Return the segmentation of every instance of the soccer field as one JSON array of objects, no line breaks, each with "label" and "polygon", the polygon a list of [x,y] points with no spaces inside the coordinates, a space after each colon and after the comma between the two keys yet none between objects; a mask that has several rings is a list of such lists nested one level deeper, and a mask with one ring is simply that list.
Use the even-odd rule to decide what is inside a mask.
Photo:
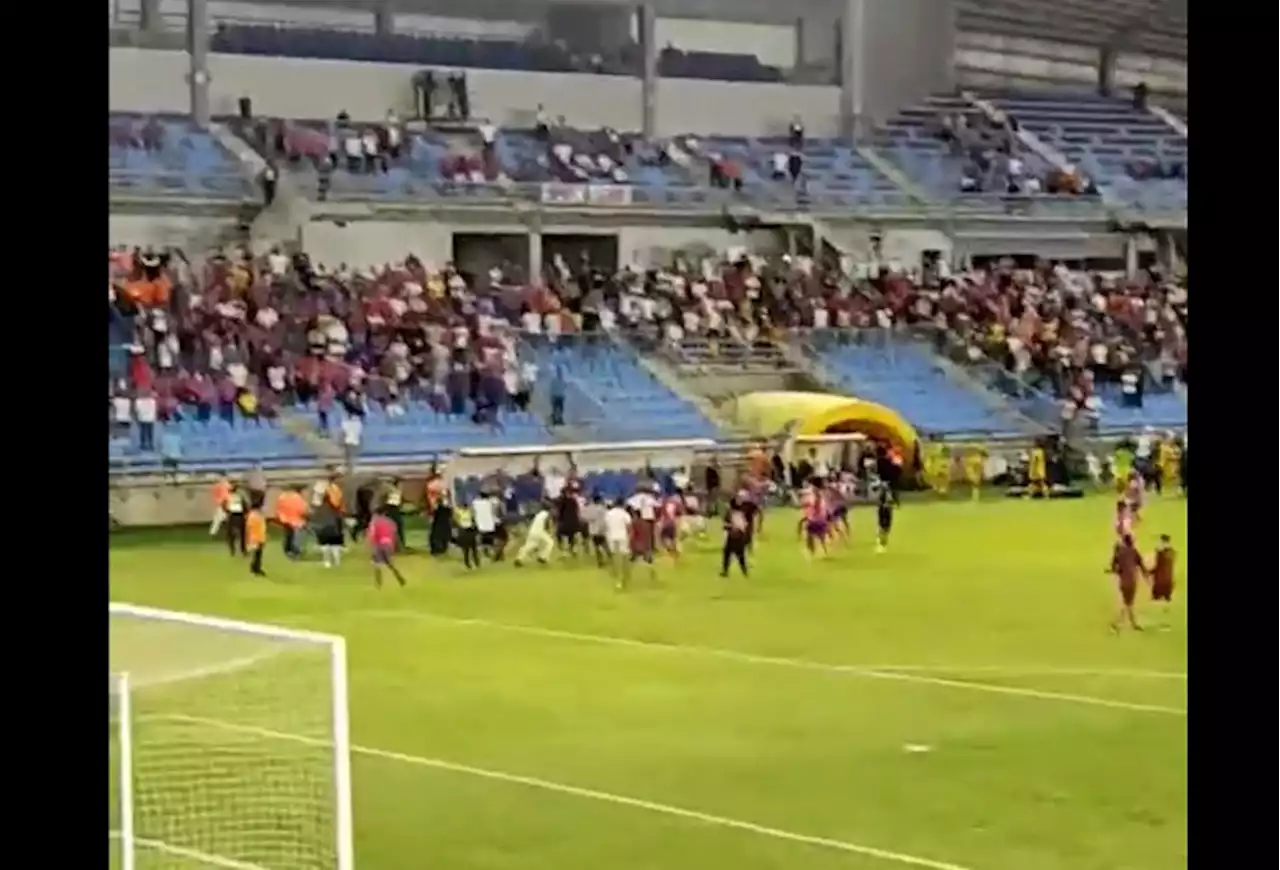
[{"label": "soccer field", "polygon": [[[1107,628],[1116,604],[1114,581],[1104,574],[1112,541],[1110,499],[1055,502],[911,503],[899,512],[889,553],[872,553],[870,511],[854,512],[854,541],[811,563],[800,555],[792,512],[770,512],[749,580],[718,578],[718,536],[658,572],[661,586],[619,594],[587,560],[536,567],[487,566],[476,574],[411,553],[400,561],[411,587],[373,589],[366,551],[357,546],[339,570],[285,562],[274,538],[267,558],[268,582],[249,577],[247,565],[197,533],[123,535],[110,550],[111,599],[342,634],[349,642],[356,860],[359,870],[880,870],[1173,870],[1186,865],[1186,510],[1180,498],[1154,499],[1137,533],[1145,554],[1165,531],[1180,551],[1177,599],[1167,619],[1143,601],[1149,631],[1115,635]],[[269,800],[247,800],[240,813],[270,813]]]}]

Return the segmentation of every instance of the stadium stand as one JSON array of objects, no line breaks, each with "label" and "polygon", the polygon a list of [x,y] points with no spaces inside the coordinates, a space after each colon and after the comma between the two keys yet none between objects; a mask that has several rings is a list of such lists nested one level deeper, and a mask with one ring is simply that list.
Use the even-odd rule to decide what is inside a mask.
[{"label": "stadium stand", "polygon": [[606,336],[591,341],[588,337],[566,336],[561,339],[529,334],[526,340],[535,353],[539,368],[565,380],[566,418],[569,423],[586,426],[603,439],[628,440],[664,438],[689,438],[714,437],[717,428],[689,402],[673,392],[642,367],[633,351]]},{"label": "stadium stand", "polygon": [[1153,210],[1186,210],[1188,159],[1187,140],[1154,115],[1130,102],[1105,97],[1018,94],[995,97],[991,100],[1017,119],[1018,123],[1076,163],[1095,180],[1108,196],[1125,203]]},{"label": "stadium stand", "polygon": [[1024,146],[1007,120],[997,124],[964,96],[933,96],[924,105],[905,109],[876,131],[876,146],[935,199],[954,202],[967,208],[1002,210],[1014,203],[1022,203],[1046,214],[1065,215],[1084,213],[1097,209],[1096,193],[1068,178],[1036,152]]},{"label": "stadium stand", "polygon": [[234,156],[207,132],[196,127],[187,119],[169,117],[110,114],[109,119],[109,180],[113,187],[149,195],[192,194],[210,198],[242,198],[250,193],[250,185]]},{"label": "stadium stand", "polygon": [[544,297],[515,290],[478,296],[467,293],[457,274],[429,273],[416,260],[376,272],[320,274],[302,257],[292,262],[277,252],[260,259],[215,256],[200,271],[172,256],[117,249],[110,254],[109,336],[112,383],[111,460],[140,467],[180,464],[187,468],[234,467],[252,458],[278,463],[315,461],[314,451],[282,426],[291,415],[315,421],[322,434],[339,432],[346,417],[362,417],[361,452],[381,458],[449,452],[461,446],[508,445],[545,441],[551,436],[529,408],[537,370],[519,360],[506,318]]},{"label": "stadium stand", "polygon": [[888,335],[818,331],[810,339],[810,346],[824,365],[840,379],[840,384],[848,393],[895,409],[923,434],[962,437],[966,435],[1000,436],[1025,434],[1036,430],[1022,421],[1013,420],[994,406],[990,397],[965,387],[949,377],[929,351],[913,342],[896,340]]}]

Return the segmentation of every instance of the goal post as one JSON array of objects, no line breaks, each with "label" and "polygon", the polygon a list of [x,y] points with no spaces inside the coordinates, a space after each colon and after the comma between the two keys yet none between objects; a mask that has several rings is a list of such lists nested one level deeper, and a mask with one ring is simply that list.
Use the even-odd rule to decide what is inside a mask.
[{"label": "goal post", "polygon": [[113,870],[195,870],[206,866],[240,870],[350,870],[354,867],[346,646],[343,637],[120,603],[109,604],[110,632],[111,805],[109,828]]}]

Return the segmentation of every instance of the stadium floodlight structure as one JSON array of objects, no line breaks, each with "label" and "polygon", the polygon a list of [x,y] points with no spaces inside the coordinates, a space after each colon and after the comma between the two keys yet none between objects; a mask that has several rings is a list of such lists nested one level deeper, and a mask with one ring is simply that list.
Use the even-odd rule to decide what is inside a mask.
[{"label": "stadium floodlight structure", "polygon": [[350,870],[354,867],[346,651],[343,637],[111,602],[109,682],[111,790],[109,820],[110,857],[112,870],[193,870],[202,866],[238,870]]}]

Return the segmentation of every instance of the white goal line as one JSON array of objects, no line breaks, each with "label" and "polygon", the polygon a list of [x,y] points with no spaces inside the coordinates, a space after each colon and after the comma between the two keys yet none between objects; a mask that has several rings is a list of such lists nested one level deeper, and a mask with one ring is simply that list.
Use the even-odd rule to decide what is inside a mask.
[{"label": "white goal line", "polygon": [[[133,842],[137,846],[214,867],[224,868],[224,870],[270,870],[264,866],[175,845],[158,840],[147,838],[135,837]],[[122,836],[119,830],[109,830],[109,839],[118,840]]]},{"label": "white goal line", "polygon": [[[436,769],[632,808],[718,827],[733,829],[768,838],[869,857],[928,870],[972,870],[964,865],[849,842],[837,839],[798,833],[750,822],[608,792],[585,788],[549,780],[456,763],[444,760],[351,744],[350,751],[355,754],[421,767]],[[332,746],[332,742],[307,736],[209,718],[169,713],[147,718],[199,725],[271,739],[327,748]],[[230,870],[267,870],[252,865],[222,864]]]}]

